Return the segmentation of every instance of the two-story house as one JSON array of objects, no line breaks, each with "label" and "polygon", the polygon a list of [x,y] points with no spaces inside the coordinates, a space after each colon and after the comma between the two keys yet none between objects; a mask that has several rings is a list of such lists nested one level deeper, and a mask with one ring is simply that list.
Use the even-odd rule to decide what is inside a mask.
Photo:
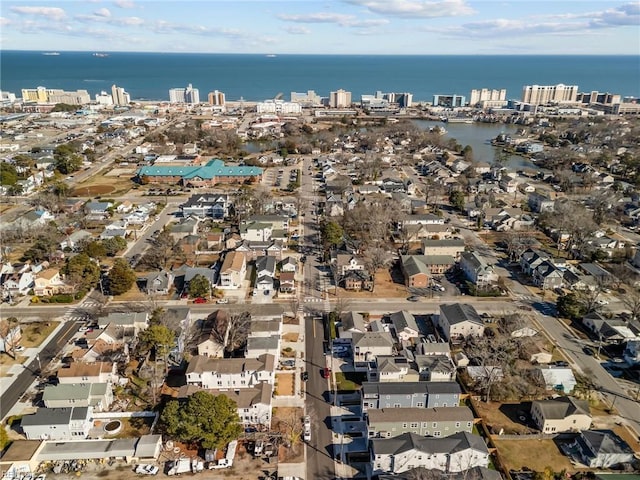
[{"label": "two-story house", "polygon": [[400,342],[406,342],[420,338],[419,337],[419,330],[414,316],[405,310],[392,313],[389,316],[394,332]]},{"label": "two-story house", "polygon": [[459,260],[460,256],[465,250],[465,241],[461,238],[455,238],[453,239],[424,239],[422,242],[422,251],[423,255],[448,255],[454,258],[455,262]]},{"label": "two-story house", "polygon": [[429,470],[440,470],[448,473],[465,471],[475,467],[487,467],[489,463],[489,451],[482,437],[463,431],[444,438],[425,437],[412,433],[406,433],[394,438],[383,439],[371,438],[371,458],[373,474],[391,473],[398,474],[417,467],[422,467]]},{"label": "two-story house", "polygon": [[72,362],[68,366],[57,369],[57,377],[60,384],[102,383],[113,383],[117,381],[118,377],[116,373],[116,364],[111,362],[101,362],[89,363]]},{"label": "two-story house", "polygon": [[206,389],[229,389],[253,387],[262,382],[273,384],[274,379],[275,357],[269,354],[265,354],[256,359],[238,358],[213,358],[199,355],[192,358],[186,372],[186,384],[199,386]]},{"label": "two-story house", "polygon": [[456,304],[450,304],[440,305],[440,313],[438,319],[438,325],[447,340],[458,338],[465,338],[469,336],[479,337],[484,335],[484,322],[473,306],[469,304],[454,303]]},{"label": "two-story house", "polygon": [[531,405],[531,417],[541,432],[547,434],[571,431],[589,430],[592,419],[588,401],[578,399],[571,397],[559,397],[554,399],[533,401]]},{"label": "two-story house", "polygon": [[61,277],[59,269],[53,268],[48,268],[37,273],[35,277],[33,291],[36,296],[49,296],[67,292],[72,290],[72,287],[65,284]]},{"label": "two-story house", "polygon": [[226,289],[237,289],[241,287],[246,276],[246,256],[241,252],[233,251],[226,254],[220,270],[219,287]]},{"label": "two-story house", "polygon": [[91,421],[92,411],[92,407],[69,407],[67,408],[40,408],[33,414],[23,416],[21,422],[21,427],[28,440],[79,440],[87,437],[93,422]]},{"label": "two-story house", "polygon": [[390,332],[355,332],[351,334],[354,361],[366,361],[374,359],[379,355],[392,355],[394,348],[394,342]]},{"label": "two-story house", "polygon": [[459,385],[455,382],[363,382],[362,387],[362,408],[364,412],[370,409],[395,408],[422,408],[455,407],[459,406],[461,390]]},{"label": "two-story house", "polygon": [[409,408],[371,409],[367,411],[367,438],[392,438],[410,432],[421,436],[446,437],[461,432],[472,432],[474,419],[472,411],[466,406],[460,407],[438,408]]},{"label": "two-story house", "polygon": [[94,383],[72,384],[61,383],[57,385],[46,385],[43,393],[42,400],[46,408],[85,407],[90,406],[96,411],[108,410],[113,400],[113,393],[111,383]]},{"label": "two-story house", "polygon": [[492,285],[497,282],[498,276],[495,272],[493,266],[486,263],[484,259],[475,252],[465,252],[461,254],[459,266],[467,279],[479,288],[483,288]]}]

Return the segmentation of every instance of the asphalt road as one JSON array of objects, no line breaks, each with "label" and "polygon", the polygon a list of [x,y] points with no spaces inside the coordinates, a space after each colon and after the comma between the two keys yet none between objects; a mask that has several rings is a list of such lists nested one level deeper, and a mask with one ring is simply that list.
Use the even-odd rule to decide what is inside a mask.
[{"label": "asphalt road", "polygon": [[332,432],[330,428],[332,422],[330,412],[330,405],[327,401],[329,397],[329,380],[322,377],[321,372],[325,365],[325,358],[323,350],[323,343],[324,335],[322,319],[306,316],[305,321],[305,332],[306,352],[305,367],[310,376],[306,386],[305,399],[306,413],[311,416],[312,431],[311,440],[307,446],[306,479],[328,480],[335,478],[335,470],[333,457]]},{"label": "asphalt road", "polygon": [[9,389],[0,395],[0,418],[4,419],[19,399],[27,390],[32,383],[37,380],[40,373],[46,371],[49,364],[56,356],[76,332],[81,325],[79,322],[68,322],[49,341],[43,348],[36,359],[24,367],[24,370],[17,377]]},{"label": "asphalt road", "polygon": [[621,418],[635,431],[636,435],[640,435],[640,403],[632,398],[628,394],[609,373],[605,370],[597,359],[584,353],[582,349],[584,345],[591,345],[591,343],[578,338],[558,319],[548,316],[537,315],[536,320],[543,328],[554,343],[584,375],[588,376],[596,384],[596,390],[602,393],[608,407],[613,406]]},{"label": "asphalt road", "polygon": [[[142,255],[150,245],[148,241],[156,230],[162,230],[169,222],[169,218],[175,218],[180,211],[178,207],[184,202],[184,200],[178,201],[168,202],[165,208],[158,216],[158,220],[146,228],[143,233],[139,235],[136,241],[132,247],[128,249],[124,256],[125,258],[130,259],[136,255]],[[157,202],[165,197],[149,197],[149,201]]]}]

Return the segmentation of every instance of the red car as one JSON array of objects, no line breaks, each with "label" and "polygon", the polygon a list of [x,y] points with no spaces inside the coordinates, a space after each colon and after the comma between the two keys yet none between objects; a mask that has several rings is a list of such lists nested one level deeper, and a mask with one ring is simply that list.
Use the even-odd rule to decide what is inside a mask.
[{"label": "red car", "polygon": [[207,299],[205,298],[199,297],[194,300],[194,303],[198,304],[202,304],[207,303]]},{"label": "red car", "polygon": [[327,367],[326,367],[322,369],[322,377],[326,379],[327,379],[330,377],[331,373],[331,369]]}]

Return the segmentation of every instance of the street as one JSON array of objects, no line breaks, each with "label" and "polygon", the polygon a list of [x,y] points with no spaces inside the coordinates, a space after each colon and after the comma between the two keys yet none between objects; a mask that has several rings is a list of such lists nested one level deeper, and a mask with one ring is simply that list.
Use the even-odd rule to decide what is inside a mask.
[{"label": "street", "polygon": [[51,338],[38,355],[31,363],[25,366],[21,374],[15,379],[11,385],[0,397],[0,419],[4,419],[22,395],[27,391],[29,387],[47,368],[49,364],[60,352],[62,348],[76,332],[81,325],[79,322],[69,322]]}]

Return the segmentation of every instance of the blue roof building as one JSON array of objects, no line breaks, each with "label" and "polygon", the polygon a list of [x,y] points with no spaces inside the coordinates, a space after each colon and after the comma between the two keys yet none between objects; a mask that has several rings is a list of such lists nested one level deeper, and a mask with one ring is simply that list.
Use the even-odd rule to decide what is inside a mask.
[{"label": "blue roof building", "polygon": [[231,183],[240,182],[251,179],[261,180],[263,169],[251,166],[226,166],[222,160],[218,159],[212,159],[203,166],[146,166],[139,169],[137,173],[138,178],[143,179],[151,183],[160,182],[165,182],[171,179],[176,180],[180,180],[185,184],[192,184],[196,186],[203,184]]}]

